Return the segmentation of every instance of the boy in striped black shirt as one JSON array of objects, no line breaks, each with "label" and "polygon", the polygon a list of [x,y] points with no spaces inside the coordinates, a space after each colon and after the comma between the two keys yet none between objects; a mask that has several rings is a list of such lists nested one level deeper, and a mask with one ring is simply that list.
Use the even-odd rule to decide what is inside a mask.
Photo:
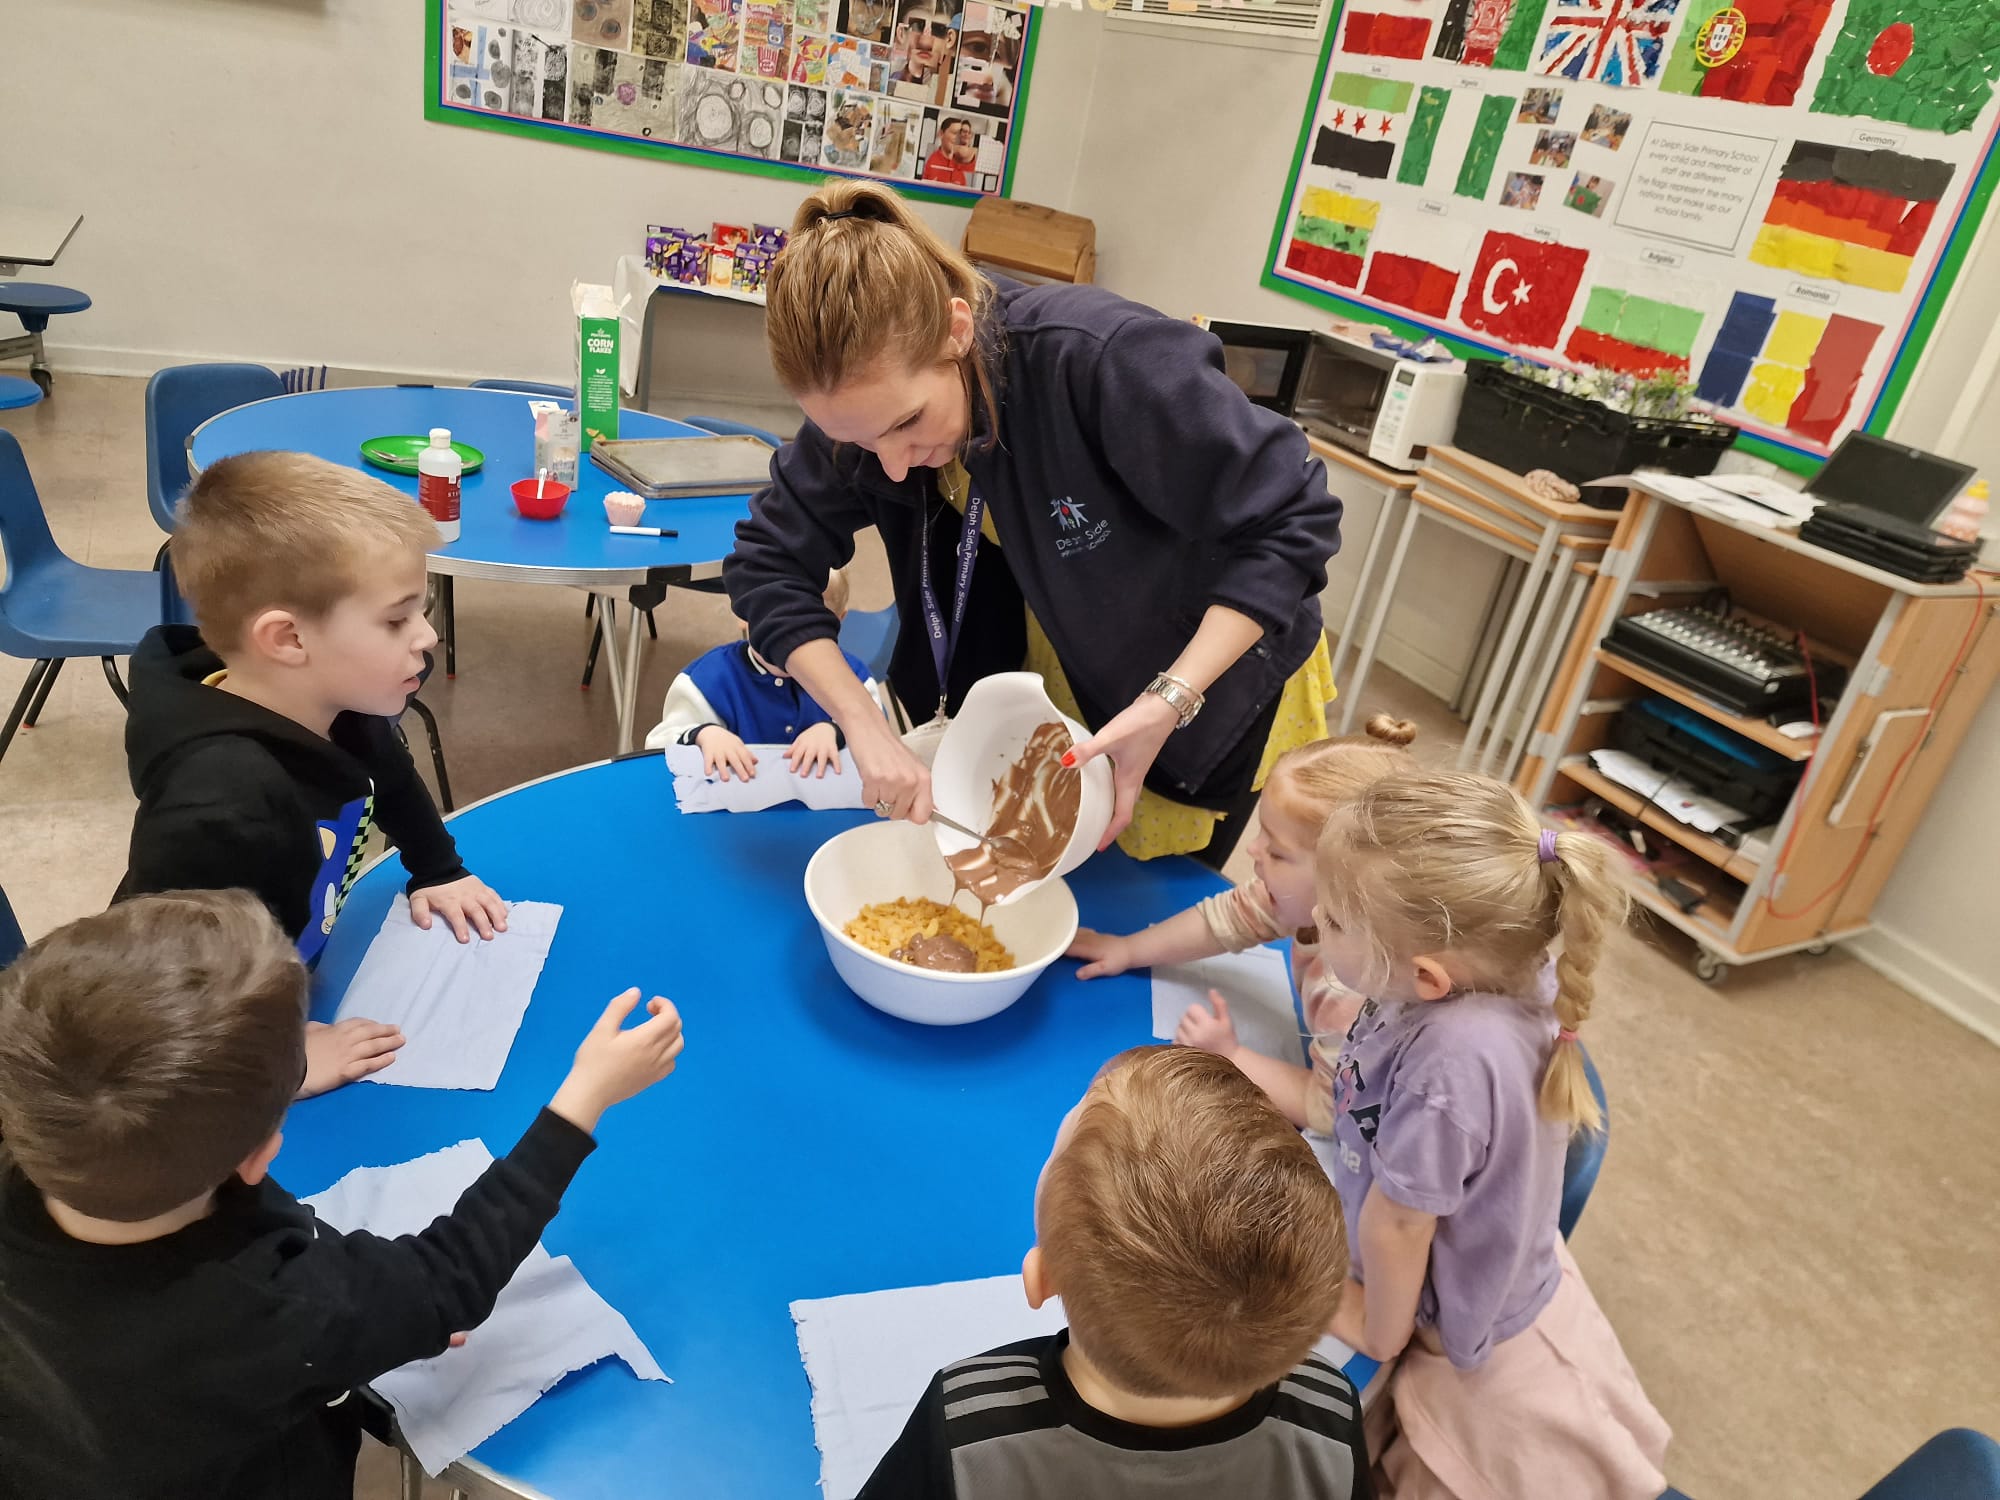
[{"label": "boy in striped black shirt", "polygon": [[1063,1121],[1036,1194],[1037,1245],[1027,1253],[1022,1276],[1031,1305],[1062,1297],[1069,1329],[962,1361],[940,1370],[860,1500],[1022,1500],[1059,1495],[1111,1500],[1253,1495],[1262,1500],[1367,1500],[1371,1495],[1358,1400],[1344,1374],[1310,1350],[1333,1316],[1348,1261],[1340,1202],[1310,1149],[1265,1096],[1227,1061],[1189,1048],[1145,1047],[1113,1060]]}]

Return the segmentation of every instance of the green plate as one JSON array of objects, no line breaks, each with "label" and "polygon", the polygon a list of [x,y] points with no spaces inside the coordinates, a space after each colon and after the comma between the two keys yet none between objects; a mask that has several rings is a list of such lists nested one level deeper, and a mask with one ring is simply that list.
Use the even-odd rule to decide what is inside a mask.
[{"label": "green plate", "polygon": [[[418,475],[417,457],[419,453],[430,445],[428,435],[388,435],[369,438],[362,443],[360,453],[364,461],[376,467],[406,475]],[[451,445],[462,461],[464,474],[473,473],[483,466],[484,456],[482,451],[468,444],[454,441]]]}]

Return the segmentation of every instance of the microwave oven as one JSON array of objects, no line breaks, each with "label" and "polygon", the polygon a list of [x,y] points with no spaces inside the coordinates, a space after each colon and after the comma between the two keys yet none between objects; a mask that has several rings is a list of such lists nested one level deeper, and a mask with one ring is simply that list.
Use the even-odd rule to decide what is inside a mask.
[{"label": "microwave oven", "polygon": [[1465,383],[1464,367],[1461,361],[1426,362],[1407,358],[1362,340],[1327,331],[1206,320],[1204,325],[1222,341],[1225,370],[1253,401],[1289,416],[1309,433],[1362,454],[1387,467],[1414,471],[1428,447],[1449,442],[1454,432]]}]

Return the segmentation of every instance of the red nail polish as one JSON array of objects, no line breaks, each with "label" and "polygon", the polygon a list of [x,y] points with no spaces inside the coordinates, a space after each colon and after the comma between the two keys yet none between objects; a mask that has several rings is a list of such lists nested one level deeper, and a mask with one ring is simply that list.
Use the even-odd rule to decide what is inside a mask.
[{"label": "red nail polish", "polygon": [[1073,768],[1076,763],[1076,756],[1074,750],[1070,750],[1065,752],[1061,759],[1062,766],[1066,768]]}]

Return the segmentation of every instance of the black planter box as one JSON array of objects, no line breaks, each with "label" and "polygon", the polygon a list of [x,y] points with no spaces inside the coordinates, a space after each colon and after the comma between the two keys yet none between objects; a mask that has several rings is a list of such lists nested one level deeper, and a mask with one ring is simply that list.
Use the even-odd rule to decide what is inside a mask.
[{"label": "black planter box", "polygon": [[[1690,477],[1712,473],[1739,431],[1728,424],[1632,416],[1542,385],[1508,371],[1498,360],[1469,361],[1467,382],[1452,445],[1519,473],[1545,468],[1576,484],[1647,466]],[[1616,490],[1616,503],[1622,503],[1624,490]]]}]

